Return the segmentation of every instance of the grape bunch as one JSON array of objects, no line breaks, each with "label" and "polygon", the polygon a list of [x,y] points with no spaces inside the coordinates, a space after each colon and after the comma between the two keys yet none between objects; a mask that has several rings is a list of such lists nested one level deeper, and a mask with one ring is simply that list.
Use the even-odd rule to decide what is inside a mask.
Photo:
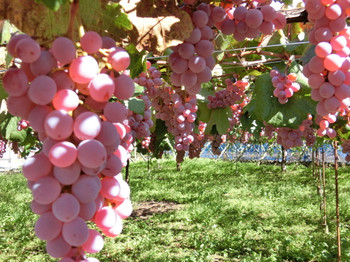
[{"label": "grape bunch", "polygon": [[197,116],[196,111],[198,110],[196,95],[190,95],[185,91],[177,87],[168,86],[161,78],[161,72],[148,64],[148,71],[141,74],[135,81],[139,84],[145,86],[145,93],[151,101],[151,105],[156,111],[155,117],[164,121],[168,130],[175,138],[175,149],[178,151],[189,151],[189,146],[194,140],[193,132],[194,126],[194,122]]},{"label": "grape bunch", "polygon": [[243,97],[245,94],[245,90],[249,83],[241,80],[239,80],[234,83],[229,79],[225,79],[225,84],[227,85],[225,89],[217,91],[214,96],[208,96],[209,104],[208,102],[207,107],[210,109],[220,108],[224,108],[230,106],[231,106],[241,101],[242,101]]},{"label": "grape bunch", "polygon": [[305,140],[306,144],[306,146],[311,147],[315,144],[316,140],[315,131],[312,127],[313,122],[312,121],[312,117],[310,114],[307,119],[303,120],[302,124],[299,126],[299,130],[303,132],[303,134],[302,134]]},{"label": "grape bunch", "polygon": [[137,97],[143,100],[144,104],[145,104],[144,111],[143,115],[135,113],[130,110],[129,113],[128,118],[128,122],[131,128],[132,136],[137,139],[141,139],[141,140],[146,137],[150,137],[150,129],[153,125],[154,124],[151,118],[152,114],[151,113],[151,102],[148,96],[146,95],[141,95]]},{"label": "grape bunch", "polygon": [[285,127],[276,128],[275,130],[277,133],[277,143],[281,145],[286,149],[289,149],[293,147],[299,147],[303,145],[302,137],[303,138],[304,138],[307,146],[311,147],[315,144],[316,140],[315,131],[312,127],[312,116],[308,114],[308,118],[304,120],[298,129],[293,129]]},{"label": "grape bunch", "polygon": [[273,92],[273,95],[278,98],[279,103],[283,104],[287,103],[289,98],[291,98],[294,94],[296,92],[300,90],[300,85],[296,81],[298,76],[294,73],[290,73],[287,75],[285,75],[276,70],[272,70],[271,69],[270,74],[272,81],[273,87],[275,88]]},{"label": "grape bunch", "polygon": [[178,151],[189,151],[189,145],[193,142],[194,138],[193,136],[194,122],[197,117],[196,112],[198,109],[196,96],[192,95],[188,95],[185,91],[178,88],[172,88],[168,86],[164,86],[164,87],[156,89],[157,93],[156,98],[151,99],[153,108],[155,108],[156,112],[156,118],[165,121],[168,131],[174,136],[175,144],[175,149]]},{"label": "grape bunch", "polygon": [[342,153],[346,154],[345,159],[345,161],[349,162],[350,160],[350,141],[349,139],[344,141],[343,140],[341,147],[342,145]]},{"label": "grape bunch", "polygon": [[261,134],[260,132],[260,136],[266,136],[269,140],[272,139],[276,130],[276,129],[273,125],[269,124],[267,124],[264,120],[263,124],[264,122],[264,129],[263,127]]},{"label": "grape bunch", "polygon": [[242,41],[248,38],[255,38],[262,34],[268,35],[272,34],[275,30],[282,29],[286,26],[286,19],[284,15],[278,12],[270,5],[270,1],[246,1],[238,0],[231,4],[226,4],[225,9],[222,7],[214,7],[213,12],[213,17],[221,17],[218,19],[214,20],[217,28],[225,35],[232,35],[238,41]]},{"label": "grape bunch", "polygon": [[305,0],[305,7],[308,14],[308,20],[313,23],[313,28],[309,34],[309,42],[315,45],[315,56],[304,66],[303,71],[304,75],[308,78],[308,83],[312,89],[311,94],[311,98],[317,102],[316,111],[319,116],[316,121],[321,127],[316,131],[319,136],[327,135],[332,138],[336,136],[335,131],[328,126],[336,121],[338,114],[345,115],[349,112],[350,100],[350,61],[349,57],[350,51],[350,44],[349,40],[350,34],[350,29],[347,25],[346,21],[349,15],[347,2],[340,0],[333,1]]},{"label": "grape bunch", "polygon": [[[134,82],[128,75],[126,70],[130,63],[130,57],[125,50],[117,46],[113,39],[101,36],[96,32],[88,31],[80,39],[81,50],[69,39],[64,37],[56,38],[49,49],[42,47],[27,34],[15,34],[9,42],[7,48],[11,56],[21,59],[20,68],[12,67],[6,73],[3,80],[4,88],[9,95],[7,103],[9,113],[27,120],[43,143],[42,150],[24,161],[23,174],[33,195],[31,206],[32,211],[39,215],[34,228],[37,237],[46,242],[46,250],[49,255],[62,261],[98,261],[97,259],[85,257],[87,253],[98,253],[103,247],[103,236],[99,231],[89,228],[87,222],[92,220],[105,236],[112,237],[121,234],[124,219],[132,213],[129,185],[122,178],[121,171],[127,162],[128,155],[126,145],[126,128],[123,123],[127,118],[128,110],[122,102],[134,94]],[[115,102],[109,102],[113,96]]]},{"label": "grape bunch", "polygon": [[173,52],[169,57],[169,64],[172,71],[170,79],[171,83],[175,86],[184,86],[189,95],[194,95],[199,93],[201,89],[201,84],[204,83],[209,82],[212,76],[211,71],[215,65],[215,60],[212,55],[214,51],[214,46],[212,42],[214,38],[214,32],[211,26],[210,20],[211,8],[209,4],[201,3],[191,15],[194,28],[189,38],[185,39],[185,42],[172,48]]},{"label": "grape bunch", "polygon": [[303,145],[302,136],[302,131],[298,129],[293,129],[286,127],[281,127],[276,129],[277,135],[277,143],[281,145],[286,149],[289,149],[293,147],[299,147]]},{"label": "grape bunch", "polygon": [[240,104],[235,104],[230,106],[232,114],[232,117],[229,118],[230,126],[230,130],[233,130],[235,126],[241,125],[239,124],[241,123],[240,120],[241,118],[244,113],[244,107],[249,103],[250,99],[246,96],[245,97],[244,95],[243,100]]},{"label": "grape bunch", "polygon": [[7,140],[5,139],[0,135],[0,158],[3,158],[3,156],[6,152],[7,144]]}]

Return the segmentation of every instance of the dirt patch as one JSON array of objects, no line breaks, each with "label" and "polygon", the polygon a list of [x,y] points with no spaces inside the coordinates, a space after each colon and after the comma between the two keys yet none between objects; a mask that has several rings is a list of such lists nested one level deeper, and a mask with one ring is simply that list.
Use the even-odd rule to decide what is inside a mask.
[{"label": "dirt patch", "polygon": [[132,217],[140,219],[146,219],[154,215],[154,214],[158,214],[165,213],[171,211],[178,210],[184,207],[184,205],[183,204],[179,204],[175,202],[167,201],[142,201],[144,202],[139,202],[134,205],[134,209],[132,215],[131,213],[131,217]]}]

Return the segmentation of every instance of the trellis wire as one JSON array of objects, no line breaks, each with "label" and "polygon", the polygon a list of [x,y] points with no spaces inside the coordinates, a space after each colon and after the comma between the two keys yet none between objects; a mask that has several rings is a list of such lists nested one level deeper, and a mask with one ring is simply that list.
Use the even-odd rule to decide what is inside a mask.
[{"label": "trellis wire", "polygon": [[[263,46],[258,46],[239,48],[223,50],[215,50],[214,53],[227,52],[231,52],[249,50],[256,49],[260,49],[273,47],[288,46],[296,45],[309,44],[309,41],[305,41],[301,42],[297,42],[282,44],[275,44]],[[148,59],[158,59],[167,58],[170,56],[168,55],[164,55],[166,56],[148,57],[146,58]]]}]

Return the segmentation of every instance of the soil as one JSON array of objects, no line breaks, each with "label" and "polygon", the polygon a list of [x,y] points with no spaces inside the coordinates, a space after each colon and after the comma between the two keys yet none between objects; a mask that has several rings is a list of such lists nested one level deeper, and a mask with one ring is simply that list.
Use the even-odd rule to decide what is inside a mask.
[{"label": "soil", "polygon": [[178,210],[184,207],[184,206],[185,205],[170,201],[156,201],[150,200],[152,201],[148,201],[138,202],[134,207],[133,214],[132,212],[131,217],[139,219],[146,219],[156,214],[166,213],[167,212],[171,211]]}]

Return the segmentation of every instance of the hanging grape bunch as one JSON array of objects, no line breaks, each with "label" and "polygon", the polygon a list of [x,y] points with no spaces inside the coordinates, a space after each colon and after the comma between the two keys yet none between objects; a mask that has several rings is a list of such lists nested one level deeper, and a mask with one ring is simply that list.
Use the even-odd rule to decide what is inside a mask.
[{"label": "hanging grape bunch", "polygon": [[[224,11],[225,14],[221,15],[221,21],[217,21],[215,25],[224,35],[232,35],[238,41],[242,41],[248,38],[256,38],[261,34],[270,35],[276,30],[285,28],[286,23],[286,19],[284,15],[276,11],[270,4],[273,1],[246,1],[238,0],[231,4],[226,4]],[[216,14],[223,13],[220,9],[222,7],[217,7],[212,11],[216,10]]]},{"label": "hanging grape bunch", "polygon": [[189,38],[185,39],[183,44],[178,45],[172,48],[174,52],[169,56],[169,62],[172,72],[170,79],[171,83],[176,86],[184,86],[188,94],[193,95],[198,94],[201,89],[201,84],[210,81],[211,77],[212,77],[211,72],[215,65],[215,60],[212,56],[214,50],[214,46],[212,42],[214,38],[214,32],[212,28],[211,11],[212,7],[208,4],[202,3],[197,8],[197,10],[191,12],[191,16],[194,28]]},{"label": "hanging grape bunch", "polygon": [[308,83],[312,89],[311,94],[311,98],[317,102],[316,111],[318,115],[315,122],[320,126],[316,133],[320,136],[326,135],[331,138],[336,137],[336,131],[329,126],[336,121],[338,115],[347,115],[349,111],[350,101],[350,71],[350,62],[349,58],[350,50],[350,44],[349,40],[350,32],[349,28],[346,23],[349,13],[349,3],[346,1],[332,1],[304,0],[305,8],[308,13],[308,20],[313,23],[313,28],[309,35],[309,40],[315,47],[315,54],[303,68],[303,73],[308,79]]},{"label": "hanging grape bunch", "polygon": [[290,73],[287,75],[285,75],[276,70],[270,70],[270,75],[272,79],[272,83],[274,88],[273,95],[278,98],[279,103],[283,104],[287,103],[289,98],[291,98],[294,94],[296,92],[300,90],[300,85],[296,81],[298,76],[294,73]]},{"label": "hanging grape bunch", "polygon": [[212,109],[219,108],[223,108],[234,105],[234,104],[238,103],[243,100],[245,93],[246,88],[249,84],[248,82],[241,80],[239,80],[233,83],[230,79],[225,79],[226,88],[218,91],[212,96],[208,96],[209,103],[207,104],[208,108]]},{"label": "hanging grape bunch", "polygon": [[[86,258],[86,253],[97,253],[103,248],[103,238],[101,233],[88,227],[86,221],[93,221],[104,235],[111,237],[119,235],[122,230],[122,220],[128,217],[131,213],[130,189],[120,173],[128,157],[127,151],[121,142],[126,133],[122,123],[128,117],[128,110],[122,102],[134,94],[134,82],[125,71],[130,63],[130,57],[124,49],[117,47],[113,39],[101,36],[95,32],[89,30],[80,39],[81,48],[77,49],[75,45],[70,39],[63,37],[56,38],[49,49],[43,48],[27,34],[15,34],[9,42],[7,48],[11,56],[21,59],[20,68],[14,66],[8,70],[3,79],[4,88],[9,95],[7,103],[9,113],[29,121],[30,126],[36,131],[43,144],[42,150],[24,162],[23,172],[33,196],[31,208],[39,217],[35,224],[35,234],[40,239],[46,241],[46,249],[49,255],[62,261],[99,261],[95,258]],[[116,102],[108,102],[113,97],[117,98]]]}]

